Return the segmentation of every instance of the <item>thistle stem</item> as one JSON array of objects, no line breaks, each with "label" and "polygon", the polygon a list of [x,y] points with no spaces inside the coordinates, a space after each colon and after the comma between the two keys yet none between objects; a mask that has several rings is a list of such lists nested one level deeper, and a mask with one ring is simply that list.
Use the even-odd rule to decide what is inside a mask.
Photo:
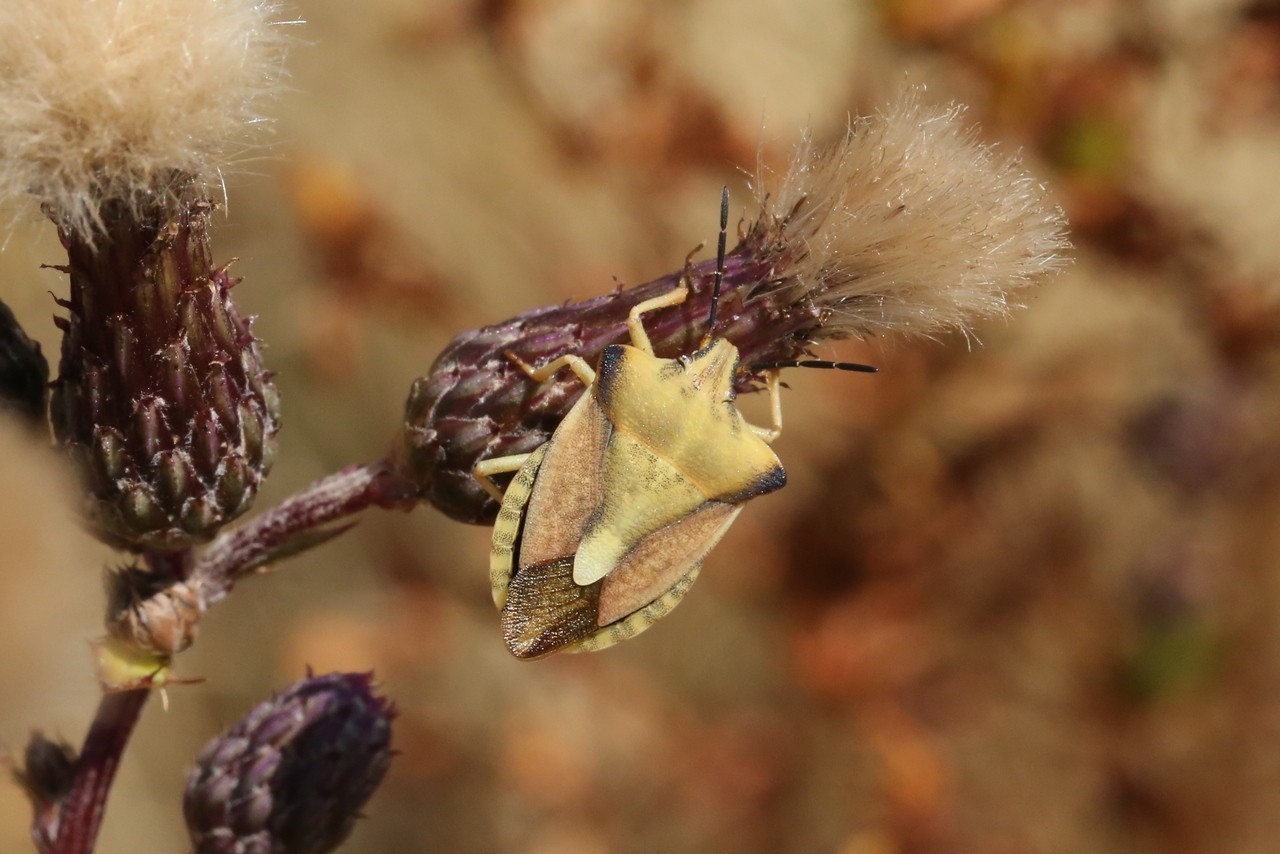
[{"label": "thistle stem", "polygon": [[[234,531],[220,535],[196,563],[190,578],[199,586],[204,604],[208,606],[228,595],[239,577],[278,555],[292,553],[291,546],[301,539],[304,548],[328,537],[322,526],[345,519],[373,506],[389,507],[412,507],[415,488],[395,473],[386,460],[375,463],[349,467],[319,480]],[[341,533],[346,527],[328,533]],[[316,537],[314,541],[307,540],[308,535]]]},{"label": "thistle stem", "polygon": [[194,553],[192,549],[188,548],[175,551],[145,551],[142,556],[147,566],[148,570],[158,576],[174,579],[185,578],[193,562]]},{"label": "thistle stem", "polygon": [[151,691],[145,688],[104,694],[76,764],[73,785],[59,814],[56,838],[51,846],[42,847],[43,854],[89,854],[93,851],[105,809],[107,798],[122,755]]}]

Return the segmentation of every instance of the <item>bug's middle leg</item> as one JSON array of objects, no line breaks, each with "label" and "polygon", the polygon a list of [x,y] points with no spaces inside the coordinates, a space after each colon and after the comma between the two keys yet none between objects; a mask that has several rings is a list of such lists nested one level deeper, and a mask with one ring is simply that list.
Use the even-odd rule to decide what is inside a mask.
[{"label": "bug's middle leg", "polygon": [[[544,381],[563,368],[568,366],[588,388],[595,380],[595,372],[585,360],[574,354],[563,355],[536,369],[509,350],[504,352],[504,356],[535,382]],[[482,488],[497,501],[502,502],[503,494],[492,480],[493,476],[518,471],[529,457],[529,453],[483,459],[474,464],[472,471],[473,476]]]},{"label": "bug's middle leg", "polygon": [[586,386],[590,386],[595,380],[596,375],[594,370],[582,357],[572,354],[563,355],[540,367],[536,368],[526,362],[509,349],[502,354],[531,379],[537,382],[542,382],[566,366],[570,368]]},{"label": "bug's middle leg", "polygon": [[472,470],[473,476],[482,488],[497,501],[502,502],[503,494],[492,480],[493,476],[518,471],[532,454],[524,453],[481,460],[475,463]]}]

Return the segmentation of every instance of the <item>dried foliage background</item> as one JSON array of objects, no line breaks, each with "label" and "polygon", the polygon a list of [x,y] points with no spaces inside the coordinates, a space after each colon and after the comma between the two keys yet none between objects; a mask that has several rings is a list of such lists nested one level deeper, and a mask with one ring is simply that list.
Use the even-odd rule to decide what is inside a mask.
[{"label": "dried foliage background", "polygon": [[[644,637],[602,654],[518,664],[502,648],[486,585],[487,531],[454,525],[432,510],[370,516],[346,539],[247,584],[214,612],[180,672],[206,680],[149,706],[111,801],[101,851],[183,851],[179,795],[188,764],[208,737],[305,668],[375,670],[400,707],[397,763],[346,850],[494,852],[1266,852],[1280,836],[1280,192],[1280,5],[1270,0],[880,0],[719,0],[607,3],[596,0],[297,0],[307,40],[291,57],[294,91],[281,103],[276,144],[229,177],[230,207],[214,241],[221,258],[238,257],[240,306],[255,314],[285,401],[281,457],[259,507],[344,464],[374,459],[391,439],[407,386],[455,331],[668,272],[714,231],[718,186],[729,181],[741,210],[756,157],[781,167],[805,123],[823,140],[912,81],[940,101],[963,100],[990,140],[1023,152],[1059,195],[1074,225],[1076,263],[1009,322],[979,329],[984,344],[859,342],[828,354],[880,364],[874,379],[794,373],[780,444],[791,485],[747,508],[683,606]],[[96,702],[86,641],[100,632],[100,570],[112,555],[72,529],[69,489],[57,460],[8,427],[0,431],[0,742],[17,749],[34,725],[79,743]],[[4,297],[49,354],[57,354],[48,290],[65,293],[51,227],[21,225],[0,257]],[[14,787],[0,787],[0,851],[26,850],[27,809]]]}]

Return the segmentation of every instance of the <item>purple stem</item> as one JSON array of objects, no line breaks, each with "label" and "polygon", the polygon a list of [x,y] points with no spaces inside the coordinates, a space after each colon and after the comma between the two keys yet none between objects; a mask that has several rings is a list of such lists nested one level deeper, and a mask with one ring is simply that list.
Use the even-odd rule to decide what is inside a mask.
[{"label": "purple stem", "polygon": [[100,828],[109,791],[125,747],[151,691],[147,688],[104,694],[81,753],[76,762],[74,783],[60,811],[56,841],[46,850],[46,854],[91,854]]},{"label": "purple stem", "polygon": [[297,537],[318,533],[322,527],[374,506],[389,507],[413,507],[416,491],[413,486],[393,473],[387,460],[367,465],[352,466],[318,481],[234,531],[220,535],[196,563],[189,578],[200,587],[203,605],[208,606],[226,597],[244,572],[268,560]]}]

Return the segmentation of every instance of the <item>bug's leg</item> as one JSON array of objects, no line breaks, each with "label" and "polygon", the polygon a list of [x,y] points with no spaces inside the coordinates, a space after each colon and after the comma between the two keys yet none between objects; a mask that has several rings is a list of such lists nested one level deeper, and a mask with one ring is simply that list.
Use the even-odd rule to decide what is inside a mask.
[{"label": "bug's leg", "polygon": [[531,379],[537,382],[544,381],[561,369],[567,366],[573,371],[586,386],[590,386],[595,380],[595,372],[586,361],[577,355],[569,354],[560,357],[538,368],[534,368],[508,349],[503,355]]},{"label": "bug's leg", "polygon": [[486,459],[479,461],[473,466],[473,476],[483,489],[496,500],[502,502],[503,494],[492,480],[492,476],[518,471],[531,454],[526,453]]},{"label": "bug's leg", "polygon": [[652,355],[653,349],[642,322],[642,315],[658,309],[681,304],[687,297],[690,290],[683,275],[677,287],[666,293],[641,302],[631,308],[627,321],[627,326],[631,337],[632,345]]},{"label": "bug's leg", "polygon": [[[569,367],[587,387],[595,381],[595,372],[586,361],[577,355],[569,354],[560,357],[539,368],[534,368],[508,349],[503,355],[534,381],[542,382],[564,367]],[[481,487],[496,500],[502,502],[503,494],[492,480],[493,476],[518,471],[529,457],[529,453],[487,459],[479,461],[473,466],[472,473]]]},{"label": "bug's leg", "polygon": [[768,374],[767,385],[770,401],[772,426],[768,428],[761,427],[756,425],[748,425],[753,432],[766,443],[771,443],[778,438],[782,429],[781,397],[780,393],[781,385],[778,371],[773,371]]}]

